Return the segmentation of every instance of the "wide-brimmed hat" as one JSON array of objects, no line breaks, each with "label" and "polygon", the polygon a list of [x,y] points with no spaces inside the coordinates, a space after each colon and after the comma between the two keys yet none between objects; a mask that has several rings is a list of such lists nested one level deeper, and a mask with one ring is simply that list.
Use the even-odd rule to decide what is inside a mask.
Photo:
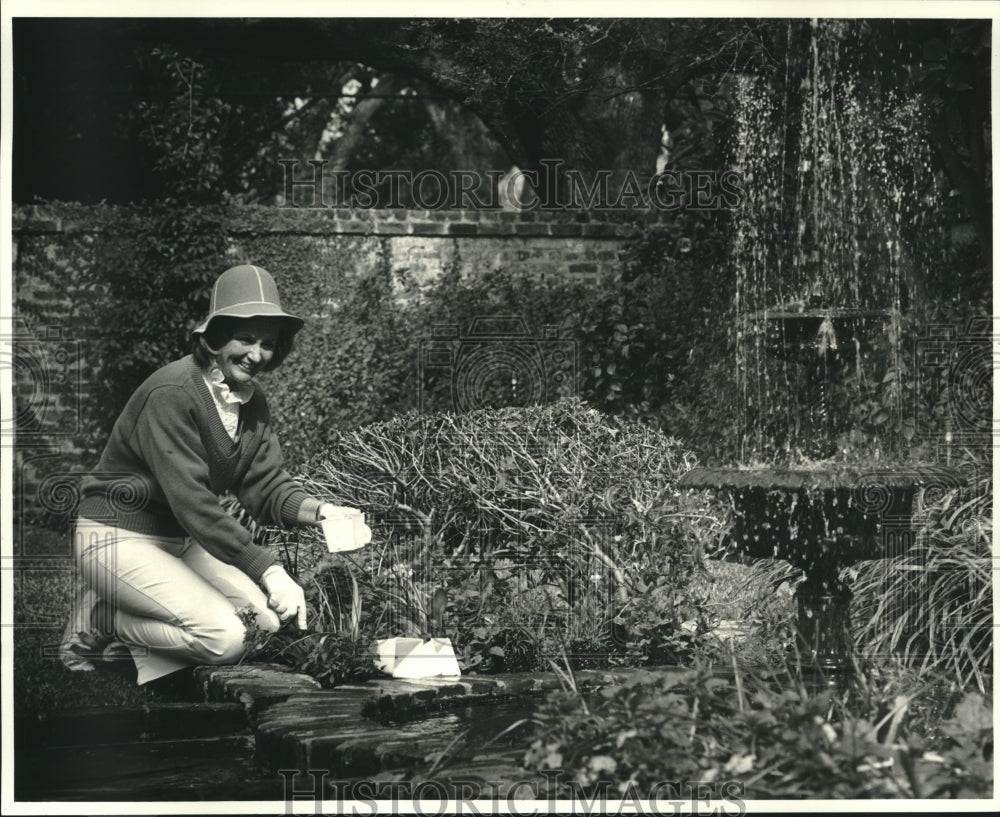
[{"label": "wide-brimmed hat", "polygon": [[192,333],[203,334],[213,319],[222,316],[241,318],[272,316],[284,319],[293,334],[303,327],[304,320],[285,312],[282,308],[276,284],[272,276],[262,267],[246,264],[230,268],[221,274],[214,284],[207,318],[194,329]]}]

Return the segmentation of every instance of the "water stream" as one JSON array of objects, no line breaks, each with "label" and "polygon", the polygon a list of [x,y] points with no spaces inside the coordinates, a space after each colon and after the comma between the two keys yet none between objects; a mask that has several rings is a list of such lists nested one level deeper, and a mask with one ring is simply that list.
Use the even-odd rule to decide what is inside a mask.
[{"label": "water stream", "polygon": [[[924,126],[927,116],[918,99],[881,84],[893,75],[891,55],[881,54],[865,20],[815,20],[810,24],[790,22],[783,78],[778,83],[747,74],[738,79],[736,167],[745,175],[748,199],[743,213],[735,220],[731,259],[737,273],[734,336],[740,394],[741,462],[781,462],[826,458],[843,449],[845,436],[857,422],[851,410],[872,392],[901,355],[899,322],[928,260],[909,240],[928,198],[938,195],[932,178],[930,145]],[[864,69],[873,59],[886,68],[877,79]]]}]

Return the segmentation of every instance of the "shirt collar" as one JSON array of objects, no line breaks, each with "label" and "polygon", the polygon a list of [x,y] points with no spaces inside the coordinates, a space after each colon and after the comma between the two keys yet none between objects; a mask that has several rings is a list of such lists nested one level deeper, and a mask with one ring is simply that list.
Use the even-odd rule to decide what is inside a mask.
[{"label": "shirt collar", "polygon": [[217,364],[213,364],[208,371],[206,378],[207,383],[220,400],[225,403],[234,403],[245,404],[252,398],[254,391],[254,384],[250,382],[234,390],[225,382],[223,373]]}]

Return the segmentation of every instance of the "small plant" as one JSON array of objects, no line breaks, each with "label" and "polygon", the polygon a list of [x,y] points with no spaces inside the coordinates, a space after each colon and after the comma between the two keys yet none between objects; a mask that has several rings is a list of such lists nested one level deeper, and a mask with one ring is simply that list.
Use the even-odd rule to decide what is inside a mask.
[{"label": "small plant", "polygon": [[987,797],[992,795],[992,713],[988,700],[975,692],[964,697],[950,716],[940,722],[942,738],[933,744],[910,728],[912,705],[926,690],[903,692],[893,683],[859,693],[812,692],[789,667],[781,674],[755,675],[734,664],[734,673],[722,677],[708,664],[697,662],[692,669],[668,675],[642,677],[604,689],[588,699],[571,690],[552,694],[534,717],[542,729],[524,757],[525,766],[536,771],[563,769],[568,783],[592,795],[602,788],[620,796],[632,785],[643,791],[663,780],[700,781],[732,781],[742,784],[745,799]]}]

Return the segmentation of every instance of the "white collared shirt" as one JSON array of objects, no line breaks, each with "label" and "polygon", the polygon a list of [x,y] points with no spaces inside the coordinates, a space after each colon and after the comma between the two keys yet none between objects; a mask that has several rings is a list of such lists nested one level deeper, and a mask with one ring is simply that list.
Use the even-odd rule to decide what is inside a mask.
[{"label": "white collared shirt", "polygon": [[237,442],[240,407],[251,399],[254,389],[253,383],[249,383],[235,392],[225,383],[223,374],[217,364],[213,364],[208,373],[203,375],[211,393],[223,425],[227,433],[233,441]]}]

